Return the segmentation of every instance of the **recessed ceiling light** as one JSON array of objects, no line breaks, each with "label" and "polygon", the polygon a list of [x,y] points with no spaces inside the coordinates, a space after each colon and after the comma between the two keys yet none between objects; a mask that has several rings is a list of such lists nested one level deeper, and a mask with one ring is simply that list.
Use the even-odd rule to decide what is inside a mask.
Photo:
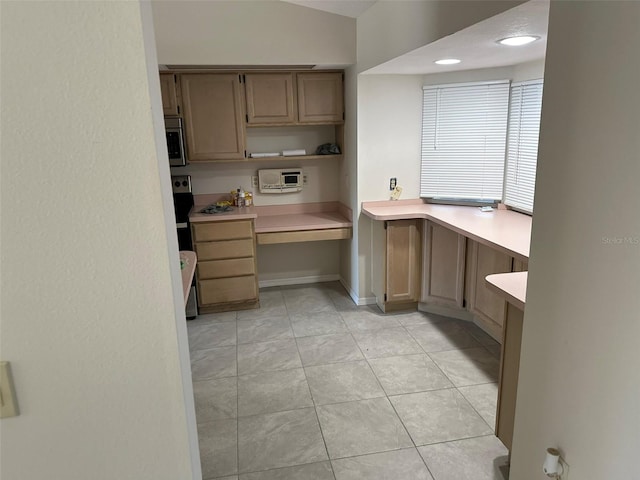
[{"label": "recessed ceiling light", "polygon": [[520,46],[529,44],[541,38],[538,36],[532,36],[528,35],[526,36],[519,36],[509,37],[501,39],[496,42],[503,45],[512,46]]},{"label": "recessed ceiling light", "polygon": [[453,58],[449,58],[445,59],[441,59],[434,62],[435,63],[439,65],[452,65],[457,64],[461,62],[461,60]]}]

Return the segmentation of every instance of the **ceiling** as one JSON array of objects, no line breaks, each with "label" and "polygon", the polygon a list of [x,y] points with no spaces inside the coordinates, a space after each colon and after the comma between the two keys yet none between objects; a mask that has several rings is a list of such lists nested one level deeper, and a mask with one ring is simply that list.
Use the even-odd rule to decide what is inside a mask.
[{"label": "ceiling", "polygon": [[[363,72],[370,74],[429,74],[509,66],[544,59],[546,48],[549,0],[530,0],[530,1],[403,55]],[[349,17],[356,18],[377,2],[366,0],[281,0],[289,3]],[[528,45],[517,47],[510,47],[497,44],[497,40],[507,37],[526,34],[538,36],[540,39]],[[447,66],[435,65],[435,61],[444,58],[457,58],[462,60],[460,64]]]},{"label": "ceiling", "polygon": [[[364,73],[387,74],[430,74],[454,71],[508,66],[543,59],[545,55],[549,6],[549,0],[532,0],[429,44],[368,70]],[[498,44],[497,40],[507,37],[524,34],[539,36],[540,39],[528,45],[517,47],[510,47]],[[457,58],[461,60],[460,64],[447,66],[435,65],[434,61],[445,58]]]},{"label": "ceiling", "polygon": [[377,1],[361,0],[281,0],[286,2],[314,9],[349,17],[356,18],[375,3]]}]

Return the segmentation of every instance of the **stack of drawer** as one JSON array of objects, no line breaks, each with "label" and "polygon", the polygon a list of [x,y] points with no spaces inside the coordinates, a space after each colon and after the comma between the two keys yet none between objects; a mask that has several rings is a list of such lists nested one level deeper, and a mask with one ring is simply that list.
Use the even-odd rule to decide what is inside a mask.
[{"label": "stack of drawer", "polygon": [[258,289],[256,259],[255,232],[253,220],[236,220],[192,223],[194,247],[198,257],[197,274],[198,301],[201,313],[207,313],[226,310],[256,307],[258,302]]}]

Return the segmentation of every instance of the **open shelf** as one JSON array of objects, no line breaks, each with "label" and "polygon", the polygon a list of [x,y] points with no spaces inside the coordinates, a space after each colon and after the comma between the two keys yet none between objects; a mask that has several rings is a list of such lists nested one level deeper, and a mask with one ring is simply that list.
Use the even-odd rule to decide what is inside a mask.
[{"label": "open shelf", "polygon": [[298,161],[301,160],[331,159],[342,159],[342,154],[331,154],[329,155],[314,155],[292,156],[283,156],[261,157],[256,158],[252,157],[248,157],[247,160],[250,161],[255,161],[294,160]]}]

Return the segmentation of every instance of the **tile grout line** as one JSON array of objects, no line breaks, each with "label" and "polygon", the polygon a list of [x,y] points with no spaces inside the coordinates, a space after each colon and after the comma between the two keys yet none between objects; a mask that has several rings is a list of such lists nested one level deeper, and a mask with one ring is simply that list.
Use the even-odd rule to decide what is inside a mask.
[{"label": "tile grout line", "polygon": [[[309,394],[310,397],[313,404],[313,408],[317,422],[318,428],[320,432],[328,462],[334,479],[335,480],[335,474],[329,453],[324,433],[320,422],[315,399],[311,391],[307,375],[300,351],[297,339],[294,331],[294,340],[301,364],[302,365],[303,373]],[[293,325],[291,321],[291,316],[289,313],[289,311],[285,301],[285,307],[291,328],[293,332]]]},{"label": "tile grout line", "polygon": [[238,328],[237,311],[236,314],[236,377],[235,375],[236,381],[236,473],[239,479],[240,465],[240,458],[239,451],[240,453],[239,430],[240,411],[239,408],[239,360],[238,337]]}]

